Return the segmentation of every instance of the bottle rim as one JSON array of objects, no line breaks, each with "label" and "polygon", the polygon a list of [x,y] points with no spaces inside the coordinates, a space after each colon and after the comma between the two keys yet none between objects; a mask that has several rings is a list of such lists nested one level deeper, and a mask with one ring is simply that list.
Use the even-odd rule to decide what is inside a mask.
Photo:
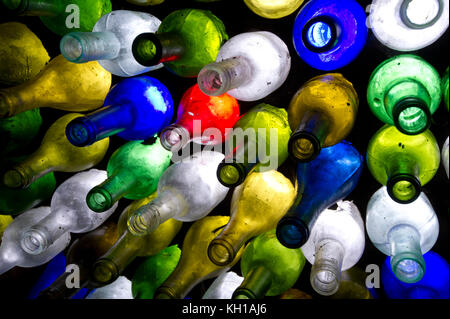
[{"label": "bottle rim", "polygon": [[[320,153],[322,148],[320,140],[313,134],[309,132],[305,131],[298,131],[292,134],[288,142],[288,150],[291,158],[295,161],[301,163],[306,163],[311,161],[315,159]],[[300,140],[304,140],[311,144],[312,151],[309,156],[303,158],[299,156],[299,152],[295,150],[297,149],[296,145]]]},{"label": "bottle rim", "polygon": [[[402,204],[406,204],[414,202],[421,194],[422,188],[420,181],[417,177],[409,174],[399,174],[389,177],[386,185],[389,196],[396,202]],[[413,187],[413,192],[411,196],[407,196],[410,194],[405,194],[405,198],[400,198],[398,192],[395,190],[399,187],[401,187],[400,183],[405,184],[408,188]]]},{"label": "bottle rim", "polygon": [[[308,226],[304,222],[298,218],[294,216],[284,216],[279,222],[276,228],[276,235],[279,242],[285,247],[293,249],[298,248],[304,245],[307,241],[309,237],[310,233]],[[293,232],[297,234],[297,238],[294,238],[288,234]],[[287,234],[289,237],[288,239]]]},{"label": "bottle rim", "polygon": [[[408,97],[399,101],[394,107],[392,111],[392,114],[396,128],[402,133],[408,135],[416,135],[422,133],[428,129],[431,125],[431,113],[427,105],[421,98],[417,97]],[[426,123],[417,130],[409,130],[405,128],[400,119],[404,111],[411,108],[416,108],[421,110],[426,119]]]},{"label": "bottle rim", "polygon": [[442,0],[436,0],[439,4],[439,9],[436,15],[433,19],[426,23],[422,24],[418,24],[413,22],[408,15],[408,8],[410,4],[410,3],[415,0],[403,0],[403,1],[400,8],[400,17],[403,23],[408,27],[412,29],[424,29],[430,27],[436,23],[440,18],[441,17],[443,12],[444,4]]},{"label": "bottle rim", "polygon": [[[137,62],[142,65],[146,67],[151,67],[157,65],[161,62],[162,57],[163,49],[161,42],[155,33],[142,33],[137,36],[134,40],[132,44],[132,53]],[[146,58],[142,57],[139,46],[143,41],[149,41],[153,46],[154,53],[151,59]]]},{"label": "bottle rim", "polygon": [[[308,21],[303,27],[301,35],[304,46],[309,50],[316,53],[321,53],[329,51],[337,45],[339,41],[340,32],[340,28],[338,22],[334,19],[332,17],[323,15],[324,16],[317,16]],[[310,34],[311,28],[315,25],[320,23],[325,24],[329,28],[330,36],[327,42],[324,46],[316,46],[310,42]]]},{"label": "bottle rim", "polygon": [[[220,183],[225,186],[231,188],[235,187],[243,183],[247,175],[244,165],[240,163],[235,162],[229,163],[223,161],[218,165],[217,172],[217,177]],[[233,174],[228,181],[224,179],[226,173],[231,173]]]}]

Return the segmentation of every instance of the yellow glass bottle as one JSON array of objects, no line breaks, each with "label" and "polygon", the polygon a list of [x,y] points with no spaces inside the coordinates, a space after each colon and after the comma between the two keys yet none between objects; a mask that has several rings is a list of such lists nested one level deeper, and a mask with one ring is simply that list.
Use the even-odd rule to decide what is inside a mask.
[{"label": "yellow glass bottle", "polygon": [[372,295],[366,286],[366,281],[368,273],[364,272],[361,268],[355,266],[341,273],[341,280],[338,291],[334,294],[328,297],[331,299],[373,299]]},{"label": "yellow glass bottle", "polygon": [[75,112],[79,112],[93,110],[102,106],[105,98],[110,88],[112,77],[110,73],[100,66],[100,64],[96,61],[80,64],[68,62],[61,54],[50,61],[44,69],[35,77],[17,86],[0,90],[0,118],[9,117],[28,110],[37,108],[46,107]]},{"label": "yellow glass bottle", "polygon": [[109,138],[101,140],[89,146],[80,148],[72,145],[67,139],[65,133],[65,128],[68,123],[75,118],[82,115],[74,112],[63,116],[54,122],[47,131],[43,138],[41,145],[34,153],[27,157],[24,161],[5,172],[3,179],[4,184],[8,187],[13,188],[24,188],[28,186],[37,179],[51,171],[68,172],[79,172],[92,167],[99,163],[105,155],[109,146]]},{"label": "yellow glass bottle", "polygon": [[244,0],[245,4],[256,14],[262,17],[270,19],[277,19],[282,18],[291,14],[300,7],[304,0]]},{"label": "yellow glass bottle", "polygon": [[352,84],[348,81],[339,73],[330,73],[315,77],[306,82],[293,97],[288,108],[288,115],[289,123],[293,132],[289,141],[288,149],[291,156],[301,162],[308,162],[314,159],[320,152],[321,148],[335,145],[344,139],[350,132],[354,124],[359,104],[359,98]]},{"label": "yellow glass bottle", "polygon": [[20,84],[34,77],[43,69],[50,59],[50,58],[40,39],[24,24],[17,22],[8,22],[0,24],[0,84],[11,86]]},{"label": "yellow glass bottle", "polygon": [[110,250],[95,262],[91,276],[96,285],[105,285],[111,283],[116,280],[127,266],[137,257],[141,257],[152,256],[158,253],[170,244],[181,228],[182,222],[172,218],[161,224],[155,231],[143,236],[136,236],[131,234],[127,228],[127,222],[131,214],[141,207],[152,201],[156,196],[156,192],[151,195],[140,200],[135,201],[125,208],[120,217],[118,223],[118,231],[121,236]]},{"label": "yellow glass bottle", "polygon": [[195,222],[190,228],[186,234],[183,244],[181,258],[176,268],[166,281],[159,287],[155,293],[155,299],[181,299],[185,297],[193,287],[204,280],[214,278],[227,271],[238,261],[242,254],[243,249],[239,250],[233,262],[227,266],[217,266],[209,260],[207,253],[208,245],[218,234],[230,219],[228,216],[207,216]]},{"label": "yellow glass bottle", "polygon": [[208,256],[213,263],[220,266],[224,266],[232,262],[238,250],[251,238],[275,228],[278,222],[286,213],[293,203],[296,195],[296,190],[289,179],[288,179],[281,173],[275,170],[271,170],[264,172],[253,172],[245,179],[244,183],[239,186],[234,190],[231,203],[230,221],[218,236],[209,244],[208,251]]},{"label": "yellow glass bottle", "polygon": [[13,218],[9,215],[0,215],[0,242],[3,235],[3,233],[5,229],[13,220]]}]

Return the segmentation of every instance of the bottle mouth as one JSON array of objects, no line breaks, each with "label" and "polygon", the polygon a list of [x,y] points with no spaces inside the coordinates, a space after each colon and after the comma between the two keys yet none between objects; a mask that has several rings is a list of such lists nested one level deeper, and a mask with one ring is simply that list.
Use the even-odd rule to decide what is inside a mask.
[{"label": "bottle mouth", "polygon": [[162,58],[162,46],[160,41],[157,36],[153,33],[142,33],[135,38],[132,45],[132,52],[134,57],[138,63],[146,67],[149,67],[157,65],[161,62]]},{"label": "bottle mouth", "polygon": [[316,53],[321,53],[326,52],[330,50],[337,45],[338,40],[340,32],[340,28],[334,19],[328,16],[317,16],[306,23],[303,28],[302,33],[302,40],[305,47],[309,50]]},{"label": "bottle mouth", "polygon": [[165,149],[174,153],[179,151],[183,147],[190,141],[190,137],[188,132],[185,128],[175,125],[170,125],[162,130],[160,136],[160,143]]},{"label": "bottle mouth", "polygon": [[413,283],[417,282],[421,280],[425,272],[425,262],[422,255],[418,255],[413,253],[406,252],[391,257],[391,267],[393,272],[398,279],[406,283]]},{"label": "bottle mouth", "polygon": [[311,284],[315,291],[324,296],[330,296],[336,293],[338,290],[340,282],[339,273],[336,273],[336,269],[330,266],[325,264],[321,264],[320,266],[313,265],[311,272],[310,277]]},{"label": "bottle mouth", "polygon": [[248,289],[239,287],[233,292],[232,297],[232,299],[257,299],[256,295],[251,291]]},{"label": "bottle mouth", "polygon": [[230,188],[235,187],[243,183],[247,175],[245,168],[241,163],[234,162],[230,163],[221,162],[218,166],[217,173],[217,177],[220,183],[225,186]]},{"label": "bottle mouth", "polygon": [[33,255],[37,255],[42,253],[48,246],[47,235],[42,231],[38,229],[30,229],[23,233],[20,243],[23,250],[29,254]]},{"label": "bottle mouth", "polygon": [[319,154],[321,150],[321,144],[318,138],[314,135],[308,132],[304,131],[299,131],[292,134],[289,140],[288,145],[288,149],[291,156],[295,161],[300,162],[309,162],[315,159]]},{"label": "bottle mouth", "polygon": [[215,239],[208,245],[208,256],[211,261],[216,265],[221,266],[225,266],[229,264],[234,260],[235,256],[234,250],[232,246],[226,241],[221,239]]},{"label": "bottle mouth", "polygon": [[17,169],[12,169],[7,171],[6,171],[3,176],[3,181],[4,185],[10,188],[17,189],[22,188],[26,188],[30,184],[29,182],[21,171]]},{"label": "bottle mouth", "polygon": [[403,23],[408,27],[412,29],[424,29],[429,27],[435,24],[443,14],[444,4],[442,0],[429,0],[425,1],[421,0],[403,0],[400,9],[400,16]]},{"label": "bottle mouth", "polygon": [[421,192],[421,185],[419,179],[412,175],[408,174],[398,174],[389,178],[386,185],[389,196],[395,201],[402,204],[406,204],[414,202],[419,196]]},{"label": "bottle mouth", "polygon": [[197,79],[198,85],[201,91],[205,94],[209,96],[219,96],[225,94],[229,89],[225,83],[227,83],[226,79],[226,75],[223,70],[219,67],[217,67],[215,63],[211,63],[202,68],[198,75]]},{"label": "bottle mouth", "polygon": [[279,222],[276,229],[276,235],[279,242],[284,246],[288,248],[299,248],[305,244],[309,237],[309,230],[307,226],[302,221],[297,218],[291,216],[287,216],[282,218]]},{"label": "bottle mouth", "polygon": [[82,59],[84,54],[83,53],[83,47],[82,39],[78,37],[76,32],[73,32],[66,35],[61,39],[60,44],[60,50],[62,55],[69,61],[73,63],[80,63],[87,62],[86,60]]},{"label": "bottle mouth", "polygon": [[418,98],[405,98],[396,104],[393,109],[393,116],[395,125],[398,130],[404,134],[410,135],[414,135],[419,134],[425,131],[430,127],[431,123],[431,114],[425,102]]},{"label": "bottle mouth", "polygon": [[119,276],[119,269],[115,263],[108,259],[100,259],[93,264],[92,276],[92,280],[95,284],[99,284],[104,285],[111,283],[116,280]]},{"label": "bottle mouth", "polygon": [[70,143],[75,146],[80,147],[88,146],[92,144],[96,141],[96,137],[94,133],[94,129],[91,127],[90,122],[86,117],[79,117],[71,121],[66,127],[66,136]]},{"label": "bottle mouth", "polygon": [[95,187],[91,190],[90,190],[86,197],[86,201],[89,208],[93,211],[97,213],[101,213],[104,212],[112,207],[113,203],[111,194],[106,190],[100,187]]}]

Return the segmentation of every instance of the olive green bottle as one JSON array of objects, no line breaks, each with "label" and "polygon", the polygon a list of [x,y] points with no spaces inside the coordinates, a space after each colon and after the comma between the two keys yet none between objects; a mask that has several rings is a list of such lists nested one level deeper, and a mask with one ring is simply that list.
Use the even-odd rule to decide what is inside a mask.
[{"label": "olive green bottle", "polygon": [[385,125],[375,133],[369,142],[367,153],[367,162],[369,170],[377,181],[382,184],[387,186],[388,193],[393,200],[399,203],[409,203],[414,201],[420,195],[422,186],[429,182],[434,176],[439,167],[440,161],[440,150],[433,134],[428,130],[416,135],[409,135],[401,133],[395,126]]}]

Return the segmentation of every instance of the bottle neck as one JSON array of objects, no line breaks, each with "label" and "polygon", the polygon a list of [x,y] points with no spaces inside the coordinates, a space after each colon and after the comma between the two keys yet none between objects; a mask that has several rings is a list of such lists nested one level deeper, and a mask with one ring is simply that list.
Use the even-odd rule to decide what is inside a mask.
[{"label": "bottle neck", "polygon": [[211,261],[215,264],[219,266],[224,266],[228,265],[232,263],[237,253],[247,240],[253,237],[253,233],[249,232],[236,231],[235,227],[231,223],[231,219],[228,224],[216,238],[212,240],[208,247],[208,256]]},{"label": "bottle neck", "polygon": [[31,185],[35,181],[39,178],[52,171],[54,167],[49,158],[45,154],[42,148],[39,149],[20,164],[15,166],[11,169],[5,172],[3,176],[3,181],[6,186],[12,188],[25,188]]},{"label": "bottle neck", "polygon": [[199,73],[197,80],[199,87],[204,94],[211,96],[219,96],[232,89],[240,87],[252,79],[252,70],[251,65],[244,57],[240,56],[227,59],[220,62],[216,62],[206,65]]},{"label": "bottle neck", "polygon": [[310,278],[311,284],[314,290],[320,294],[326,296],[330,296],[338,291],[341,275],[341,271],[344,255],[344,248],[338,241],[330,239],[323,240],[316,244],[315,257],[314,265],[312,267]]},{"label": "bottle neck", "polygon": [[19,15],[30,16],[56,16],[63,13],[65,11],[65,7],[63,5],[55,3],[55,1],[29,0],[3,0],[3,4],[10,10],[14,13]]},{"label": "bottle neck", "polygon": [[197,273],[190,270],[189,268],[186,272],[186,267],[182,267],[179,263],[178,265],[163,284],[155,291],[154,299],[182,299],[191,291],[194,286],[196,286],[201,279],[197,277]]},{"label": "bottle neck", "polygon": [[388,179],[386,184],[388,193],[393,200],[403,204],[410,203],[417,199],[421,192],[421,183],[418,177],[419,170],[414,161],[405,156],[396,156],[393,161],[389,162],[387,170]]},{"label": "bottle neck", "polygon": [[[276,234],[277,238],[282,245],[286,247],[291,249],[298,248],[302,246],[306,243],[308,239],[310,234],[309,223],[298,217],[295,210],[290,210],[278,223],[276,230]],[[298,203],[298,199],[302,197],[299,195],[296,202]],[[296,203],[291,207],[297,207]]]},{"label": "bottle neck", "polygon": [[160,140],[161,144],[165,149],[174,153],[181,149],[190,142],[193,133],[184,127],[178,124],[173,124],[161,130],[160,136]]},{"label": "bottle neck", "polygon": [[233,294],[233,299],[260,299],[264,297],[271,287],[272,281],[272,273],[268,269],[263,266],[258,266],[252,269],[251,269],[240,286],[237,288]]},{"label": "bottle neck", "polygon": [[77,264],[80,270],[80,288],[68,288],[66,281],[71,279],[69,277],[72,273],[65,272],[56,279],[49,287],[39,293],[37,299],[58,300],[65,299],[69,299],[77,293],[83,288],[87,286],[88,280],[88,269],[82,264]]},{"label": "bottle neck", "polygon": [[105,32],[73,32],[66,35],[60,40],[60,49],[63,56],[69,61],[75,63],[84,63],[89,61],[104,60],[111,60],[116,58],[119,56],[121,47],[120,41],[114,33],[107,31]]},{"label": "bottle neck", "polygon": [[26,89],[27,82],[23,83],[23,84],[12,87],[5,89],[0,89],[0,119],[5,118],[11,117],[24,112],[32,109],[41,107],[41,106],[35,96],[35,92]]},{"label": "bottle neck", "polygon": [[132,45],[132,53],[137,62],[144,66],[148,67],[157,65],[161,63],[177,60],[181,58],[185,50],[185,46],[183,38],[179,35],[175,33],[142,33],[135,38]]},{"label": "bottle neck", "polygon": [[388,238],[391,250],[391,268],[396,277],[400,280],[407,283],[414,283],[422,279],[425,272],[425,262],[423,258],[420,243],[420,234],[416,228],[405,224],[401,224],[393,227],[388,234]]}]

